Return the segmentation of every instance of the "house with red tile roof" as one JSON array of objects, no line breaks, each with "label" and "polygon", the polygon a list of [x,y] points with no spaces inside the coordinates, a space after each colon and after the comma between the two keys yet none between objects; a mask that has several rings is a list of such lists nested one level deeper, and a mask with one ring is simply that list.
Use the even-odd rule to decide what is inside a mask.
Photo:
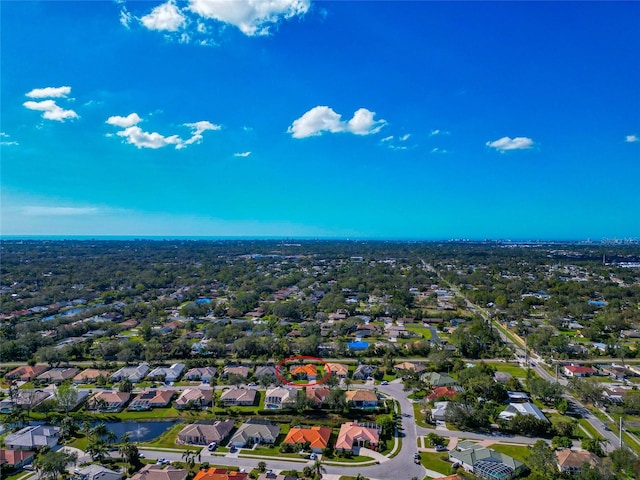
[{"label": "house with red tile roof", "polygon": [[174,393],[174,390],[162,389],[147,389],[136,396],[127,409],[132,410],[148,410],[154,408],[160,408],[167,407],[170,403]]},{"label": "house with red tile roof", "polygon": [[25,465],[32,463],[36,455],[35,451],[27,450],[0,449],[0,465],[5,465],[12,469],[18,469]]},{"label": "house with red tile roof", "polygon": [[105,412],[118,412],[122,410],[131,397],[131,394],[127,392],[121,392],[110,390],[104,390],[97,393],[87,401],[87,408],[90,410],[97,410]]},{"label": "house with red tile roof", "polygon": [[188,388],[183,391],[175,402],[176,409],[195,408],[205,408],[212,403],[213,394],[211,389],[197,388]]},{"label": "house with red tile roof", "polygon": [[445,386],[440,387],[434,387],[432,393],[426,396],[427,400],[436,400],[444,398],[452,399],[463,390],[461,389],[463,388],[455,386],[451,387]]},{"label": "house with red tile roof", "polygon": [[313,404],[317,406],[321,406],[329,397],[330,389],[324,386],[312,388],[306,388],[306,393],[305,391],[307,397]]},{"label": "house with red tile roof", "polygon": [[327,363],[325,367],[326,370],[327,366],[330,369],[331,373],[335,373],[335,375],[339,378],[346,378],[348,375],[348,366],[343,364],[335,363]]},{"label": "house with red tile roof", "polygon": [[376,448],[379,442],[379,432],[377,428],[363,426],[356,422],[350,422],[342,425],[339,432],[335,446],[336,450],[353,451],[353,447],[366,447],[374,449]]},{"label": "house with red tile roof", "polygon": [[46,371],[49,367],[42,365],[37,365],[33,366],[21,366],[14,369],[8,372],[4,377],[10,380],[30,381]]},{"label": "house with red tile roof", "polygon": [[234,471],[230,471],[226,469],[218,468],[210,468],[201,470],[196,474],[193,480],[246,480],[249,478],[248,473],[244,472]]},{"label": "house with red tile roof", "polygon": [[304,365],[299,365],[292,367],[290,371],[293,376],[300,378],[304,378],[308,380],[315,380],[317,376],[317,369],[316,365],[310,364],[306,364]]},{"label": "house with red tile roof", "polygon": [[346,393],[346,401],[356,408],[362,409],[377,408],[379,404],[378,398],[375,392],[368,390],[357,389],[355,390],[348,390]]},{"label": "house with red tile roof", "polygon": [[314,426],[310,428],[291,428],[283,442],[287,444],[294,444],[298,443],[303,444],[309,442],[309,446],[312,451],[316,453],[321,453],[322,450],[328,446],[332,430],[331,428],[327,427]]},{"label": "house with red tile roof", "polygon": [[581,366],[575,365],[564,366],[564,374],[568,377],[584,377],[596,374],[598,372],[594,368],[590,367]]},{"label": "house with red tile roof", "polygon": [[73,383],[78,384],[95,383],[99,377],[103,377],[104,379],[108,379],[111,373],[105,370],[91,369],[85,369],[73,377]]}]

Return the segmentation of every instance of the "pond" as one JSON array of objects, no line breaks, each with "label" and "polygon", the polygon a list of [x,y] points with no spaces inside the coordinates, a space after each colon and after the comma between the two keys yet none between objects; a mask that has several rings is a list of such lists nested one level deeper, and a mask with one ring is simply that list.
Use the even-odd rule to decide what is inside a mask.
[{"label": "pond", "polygon": [[164,421],[142,421],[136,422],[132,421],[122,422],[104,422],[108,430],[112,431],[116,435],[119,441],[125,432],[129,432],[131,442],[145,442],[157,438],[174,425],[180,421],[178,420],[166,420]]}]

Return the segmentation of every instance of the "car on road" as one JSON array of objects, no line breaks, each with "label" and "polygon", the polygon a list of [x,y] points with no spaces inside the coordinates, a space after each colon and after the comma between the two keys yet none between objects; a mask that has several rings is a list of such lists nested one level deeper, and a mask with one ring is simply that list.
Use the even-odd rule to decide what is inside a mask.
[{"label": "car on road", "polygon": [[146,456],[142,453],[138,453],[138,458],[144,459],[145,457]]},{"label": "car on road", "polygon": [[389,385],[389,382],[387,381],[383,381],[382,380],[381,385]]},{"label": "car on road", "polygon": [[235,453],[237,450],[238,449],[234,446],[231,446],[229,450],[230,453]]},{"label": "car on road", "polygon": [[417,452],[415,453],[414,454],[414,463],[419,464],[421,463],[421,458],[419,453]]},{"label": "car on road", "polygon": [[317,457],[316,453],[311,453],[311,455],[309,457],[310,460],[316,460],[317,458]]},{"label": "car on road", "polygon": [[249,383],[248,386],[253,387],[257,386],[257,383],[253,382],[251,383]]}]

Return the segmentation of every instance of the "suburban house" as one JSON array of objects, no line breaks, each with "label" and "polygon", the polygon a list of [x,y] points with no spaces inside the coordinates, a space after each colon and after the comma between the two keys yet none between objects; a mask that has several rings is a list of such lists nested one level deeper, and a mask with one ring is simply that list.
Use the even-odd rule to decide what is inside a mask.
[{"label": "suburban house", "polygon": [[286,444],[294,444],[298,443],[303,444],[309,442],[309,448],[316,453],[321,453],[323,449],[328,446],[332,430],[330,427],[324,427],[315,426],[308,428],[291,428],[283,442]]},{"label": "suburban house", "polygon": [[569,366],[564,366],[563,371],[565,376],[570,377],[584,377],[593,375],[597,373],[597,372],[594,368],[574,365],[567,365]]},{"label": "suburban house", "polygon": [[104,412],[118,412],[122,410],[131,397],[131,394],[127,392],[109,391],[106,390],[98,392],[91,398],[89,400],[86,407],[91,410],[98,410]]},{"label": "suburban house", "polygon": [[373,408],[377,408],[379,400],[375,392],[368,390],[348,390],[346,393],[346,400],[356,408],[365,409]]},{"label": "suburban house", "polygon": [[122,474],[109,469],[103,466],[94,464],[91,464],[74,470],[73,478],[77,480],[122,480],[123,476]]},{"label": "suburban house", "polygon": [[335,450],[352,451],[354,447],[365,447],[375,449],[379,442],[379,429],[372,426],[365,426],[361,425],[357,422],[351,422],[342,424],[335,445]]},{"label": "suburban house", "polygon": [[26,450],[18,450],[0,449],[0,465],[4,465],[10,469],[16,470],[21,468],[25,465],[32,463],[36,455],[34,451]]},{"label": "suburban house", "polygon": [[523,463],[508,456],[491,449],[483,447],[469,440],[459,442],[456,449],[449,452],[449,461],[460,464],[465,470],[477,476],[491,480],[500,479],[510,479],[515,477],[524,471],[525,467]]},{"label": "suburban house", "polygon": [[256,367],[254,374],[255,377],[258,378],[266,376],[276,377],[276,370],[274,366],[268,365],[270,366],[260,366]]},{"label": "suburban house", "polygon": [[109,371],[94,369],[85,369],[73,377],[73,384],[80,384],[95,383],[99,377],[103,377],[104,379],[108,379],[110,375]]},{"label": "suburban house", "polygon": [[457,381],[450,376],[446,374],[435,372],[430,372],[422,374],[420,379],[432,387],[446,387],[453,386],[457,385]]},{"label": "suburban house", "polygon": [[118,370],[113,374],[109,377],[112,381],[117,382],[127,379],[133,383],[137,383],[143,380],[151,369],[147,363],[143,363],[137,366],[123,367]]},{"label": "suburban house", "polygon": [[444,386],[440,387],[435,387],[430,394],[426,396],[427,400],[437,400],[443,398],[452,399],[461,392],[462,392],[462,388],[458,386]]},{"label": "suburban house", "polygon": [[168,383],[177,381],[180,377],[185,367],[185,364],[179,363],[175,363],[168,367],[158,367],[149,372],[147,376],[150,380],[151,379],[161,380]]},{"label": "suburban house", "polygon": [[34,366],[21,366],[14,369],[8,372],[5,376],[6,379],[11,380],[30,381],[34,379],[38,376],[46,371],[48,367],[44,365],[36,365]]},{"label": "suburban house", "polygon": [[628,389],[621,387],[612,387],[603,389],[603,398],[608,401],[614,403],[619,403],[623,402],[624,398],[628,391]]},{"label": "suburban house", "polygon": [[131,480],[186,480],[189,471],[185,469],[180,469],[170,466],[165,466],[157,464],[147,464],[136,474],[131,477]]},{"label": "suburban house", "polygon": [[592,467],[596,467],[600,463],[598,457],[591,452],[583,451],[574,451],[570,449],[566,449],[562,450],[556,451],[557,463],[559,471],[565,473],[577,473],[581,471],[585,463]]},{"label": "suburban house", "polygon": [[74,367],[61,367],[59,368],[53,368],[46,371],[37,376],[36,380],[47,383],[52,383],[59,384],[67,380],[71,379],[78,373],[78,369]]},{"label": "suburban house", "polygon": [[18,406],[24,409],[30,409],[52,397],[52,393],[53,392],[33,389],[20,389],[17,394],[17,398],[13,399],[9,397],[0,400],[0,413],[8,413],[13,407]]},{"label": "suburban house", "polygon": [[542,421],[548,422],[548,420],[539,408],[535,404],[528,402],[523,403],[510,403],[505,410],[504,410],[499,414],[499,418],[506,420],[510,420],[514,417],[518,415],[531,415]]},{"label": "suburban house", "polygon": [[365,380],[373,375],[375,371],[375,367],[370,365],[360,364],[356,368],[352,377],[357,380]]},{"label": "suburban house", "polygon": [[495,372],[493,376],[494,381],[497,383],[508,383],[513,378],[511,374],[506,372]]},{"label": "suburban house", "polygon": [[434,421],[439,422],[437,421],[444,422],[445,418],[447,408],[449,403],[448,401],[444,401],[440,402],[434,402],[434,407],[431,411],[431,416]]},{"label": "suburban house", "polygon": [[266,390],[265,399],[265,408],[270,409],[278,409],[286,407],[286,403],[292,403],[296,400],[297,391],[296,389],[279,386],[274,388],[270,388]]},{"label": "suburban house", "polygon": [[270,444],[274,444],[280,432],[280,427],[268,421],[257,419],[249,419],[242,425],[238,429],[229,442],[231,446],[240,447],[244,447],[248,445],[265,443]]},{"label": "suburban house", "polygon": [[212,442],[222,443],[223,440],[227,437],[234,427],[233,421],[229,420],[217,421],[212,424],[202,424],[198,423],[187,425],[178,433],[178,441],[184,444],[203,445],[207,445]]},{"label": "suburban house", "polygon": [[298,480],[297,476],[283,474],[279,474],[266,472],[261,474],[257,477],[257,480]]},{"label": "suburban house", "polygon": [[232,406],[236,405],[241,406],[250,406],[255,404],[257,396],[257,392],[255,389],[231,388],[223,392],[220,398],[221,402],[226,406]]},{"label": "suburban house", "polygon": [[60,437],[60,428],[46,425],[40,425],[36,426],[28,426],[6,436],[4,442],[7,449],[14,450],[34,450],[40,447],[46,446],[51,447],[57,445]]},{"label": "suburban house", "polygon": [[201,381],[205,383],[209,383],[211,379],[215,377],[217,373],[217,369],[214,367],[195,367],[197,368],[192,368],[185,373],[184,379],[191,381]]},{"label": "suburban house", "polygon": [[317,406],[321,406],[329,397],[330,389],[327,387],[322,386],[320,387],[310,388],[306,388],[306,394],[307,398]]},{"label": "suburban house", "polygon": [[512,402],[529,402],[529,397],[528,393],[525,392],[507,391],[507,395],[509,400]]},{"label": "suburban house", "polygon": [[212,389],[194,388],[188,388],[183,391],[175,402],[176,409],[195,408],[201,409],[208,406],[212,403],[213,393]]},{"label": "suburban house", "polygon": [[310,364],[301,365],[293,366],[290,371],[291,375],[297,378],[301,378],[306,379],[310,381],[315,380],[317,376],[317,369],[316,365]]},{"label": "suburban house", "polygon": [[154,408],[160,408],[167,407],[170,403],[173,396],[173,390],[163,389],[147,389],[136,396],[127,408],[130,410],[148,410]]},{"label": "suburban house", "polygon": [[223,372],[223,376],[234,375],[239,376],[243,378],[247,378],[249,373],[249,367],[240,365],[241,366],[228,366],[224,367]]},{"label": "suburban house", "polygon": [[335,373],[335,375],[339,378],[346,378],[348,375],[348,366],[343,364],[337,363],[328,363],[325,365],[325,369],[329,369],[331,373]]},{"label": "suburban house", "polygon": [[400,371],[404,370],[415,373],[421,373],[425,371],[426,367],[420,363],[410,362],[402,362],[394,366],[395,369]]},{"label": "suburban house", "polygon": [[212,468],[200,470],[195,476],[193,480],[249,480],[249,473],[245,472],[235,471],[231,471],[226,469],[215,467],[216,468]]}]

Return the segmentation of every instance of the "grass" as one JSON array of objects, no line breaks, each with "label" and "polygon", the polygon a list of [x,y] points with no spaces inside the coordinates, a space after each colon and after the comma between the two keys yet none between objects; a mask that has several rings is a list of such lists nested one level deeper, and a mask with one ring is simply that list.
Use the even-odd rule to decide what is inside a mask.
[{"label": "grass", "polygon": [[18,480],[24,477],[30,476],[35,474],[35,472],[24,471],[20,471],[18,472],[7,476],[3,476],[3,480]]},{"label": "grass", "polygon": [[[579,419],[578,421],[579,425],[580,425],[587,431],[589,435],[594,438],[599,437],[598,433],[586,419]],[[584,439],[584,435],[582,435],[583,437]]]},{"label": "grass", "polygon": [[500,444],[494,444],[489,446],[491,449],[509,456],[524,463],[529,454],[530,450],[527,446],[516,445]]},{"label": "grass", "polygon": [[192,450],[201,448],[201,446],[180,445],[176,443],[177,436],[184,426],[183,424],[177,423],[165,432],[159,437],[152,441],[148,442],[139,443],[139,447],[147,447],[164,448],[184,450]]},{"label": "grass", "polygon": [[70,442],[66,444],[68,446],[77,448],[83,451],[85,451],[88,443],[88,438],[84,436],[77,438]]},{"label": "grass", "polygon": [[253,449],[240,449],[240,456],[248,455],[259,456],[282,457],[298,459],[305,459],[296,452],[288,453],[281,453],[277,447],[269,448],[271,447],[257,447]]},{"label": "grass", "polygon": [[425,416],[426,415],[419,410],[423,409],[423,406],[418,403],[413,403],[414,416],[415,422],[418,426],[426,428],[434,428],[434,426],[429,424],[424,421]]},{"label": "grass", "polygon": [[376,462],[373,458],[365,456],[341,457],[335,456],[330,460],[323,461],[325,464],[329,465],[337,463],[357,463]]},{"label": "grass", "polygon": [[496,371],[508,373],[514,377],[519,378],[526,378],[526,369],[522,368],[518,364],[497,362],[490,362],[488,364],[496,368]]},{"label": "grass", "polygon": [[450,474],[452,470],[452,463],[448,461],[448,454],[437,453],[427,452],[421,452],[420,455],[421,460],[421,464],[427,469],[435,471],[444,475]]}]

